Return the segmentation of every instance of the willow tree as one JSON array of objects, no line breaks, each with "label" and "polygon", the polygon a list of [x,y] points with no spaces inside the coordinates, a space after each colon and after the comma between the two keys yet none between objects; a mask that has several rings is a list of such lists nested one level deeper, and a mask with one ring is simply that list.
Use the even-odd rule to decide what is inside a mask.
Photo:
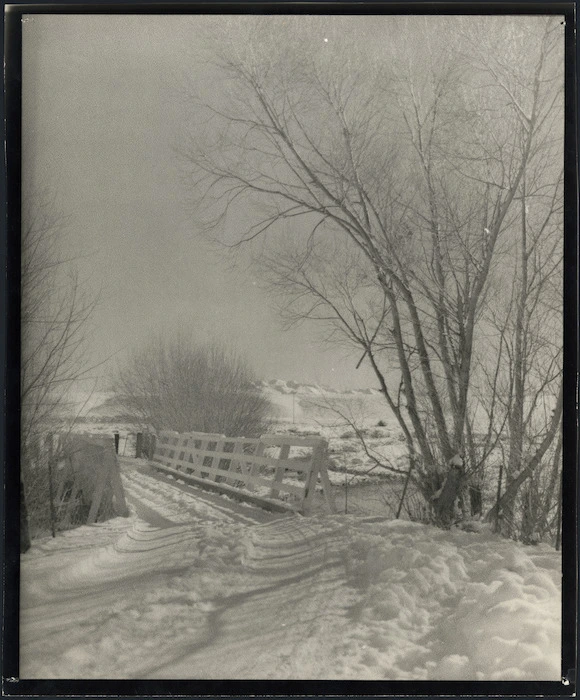
[{"label": "willow tree", "polygon": [[[489,300],[490,280],[515,229],[526,171],[545,171],[551,178],[553,167],[545,148],[553,116],[561,107],[562,30],[556,18],[493,18],[478,25],[482,31],[481,50],[473,51],[470,19],[392,18],[387,50],[344,43],[337,34],[321,39],[322,20],[311,20],[291,47],[263,36],[215,58],[214,64],[226,87],[227,98],[205,99],[208,121],[204,133],[197,127],[187,154],[196,191],[207,207],[206,225],[213,231],[230,231],[229,223],[236,218],[234,246],[292,230],[291,255],[267,254],[270,278],[292,301],[292,314],[315,317],[341,331],[363,349],[407,438],[409,454],[424,495],[434,504],[435,519],[448,524],[457,489],[442,503],[438,500],[448,464],[466,449],[470,420],[470,392],[477,352],[486,352],[478,335]],[[333,264],[316,276],[317,253],[333,241],[341,241],[360,258],[357,263],[377,311],[374,321],[343,295],[340,282],[345,277],[339,258],[334,262],[334,285],[326,283]],[[399,375],[394,387],[381,380],[386,364]],[[515,72],[511,63],[514,50],[524,68]],[[285,18],[287,31],[299,20]],[[239,216],[241,202],[252,207]],[[348,314],[339,312],[346,302]]]}]

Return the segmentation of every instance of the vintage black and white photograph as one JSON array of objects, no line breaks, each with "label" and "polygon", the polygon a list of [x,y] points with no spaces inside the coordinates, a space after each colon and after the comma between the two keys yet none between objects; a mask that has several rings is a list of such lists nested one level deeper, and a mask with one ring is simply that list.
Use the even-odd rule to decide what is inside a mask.
[{"label": "vintage black and white photograph", "polygon": [[71,14],[33,12],[22,14],[22,78],[20,590],[19,678],[24,679],[491,681],[561,681],[563,472],[576,466],[563,460],[565,18],[558,14]]}]

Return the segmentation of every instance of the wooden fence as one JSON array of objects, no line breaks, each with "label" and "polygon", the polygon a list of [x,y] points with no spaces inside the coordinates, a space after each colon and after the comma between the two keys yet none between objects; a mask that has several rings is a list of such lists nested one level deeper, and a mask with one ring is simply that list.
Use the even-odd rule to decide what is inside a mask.
[{"label": "wooden fence", "polygon": [[24,552],[32,539],[83,525],[106,520],[112,517],[129,515],[112,437],[100,434],[67,432],[39,435],[36,440],[26,445],[26,457],[21,468],[21,531],[24,535],[21,546]]},{"label": "wooden fence", "polygon": [[153,456],[153,463],[156,468],[191,483],[234,496],[274,510],[306,513],[310,512],[317,483],[320,482],[329,512],[335,511],[326,465],[328,444],[323,438],[316,436],[303,437],[280,435],[264,435],[258,439],[227,437],[219,434],[191,433],[180,434],[167,431],[158,436]]}]

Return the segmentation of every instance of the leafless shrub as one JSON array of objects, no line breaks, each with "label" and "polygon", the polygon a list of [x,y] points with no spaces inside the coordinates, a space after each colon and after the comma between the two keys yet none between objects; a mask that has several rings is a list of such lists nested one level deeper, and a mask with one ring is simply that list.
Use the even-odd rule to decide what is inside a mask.
[{"label": "leafless shrub", "polygon": [[230,436],[256,437],[267,430],[270,404],[257,386],[254,375],[246,363],[233,351],[223,345],[196,343],[192,334],[179,332],[170,337],[156,336],[143,347],[135,350],[118,370],[113,382],[113,389],[120,404],[139,426],[155,430],[174,430],[178,432],[189,432],[193,431],[224,434]]},{"label": "leafless shrub", "polygon": [[75,418],[68,405],[71,389],[81,381],[89,379],[95,365],[91,363],[86,352],[91,315],[97,303],[97,296],[86,289],[86,283],[79,278],[74,258],[67,254],[63,246],[64,218],[57,213],[53,202],[47,193],[25,189],[23,196],[21,240],[21,325],[21,477],[28,515],[32,524],[31,532],[49,531],[51,522],[48,467],[43,447],[47,432],[68,432]]}]

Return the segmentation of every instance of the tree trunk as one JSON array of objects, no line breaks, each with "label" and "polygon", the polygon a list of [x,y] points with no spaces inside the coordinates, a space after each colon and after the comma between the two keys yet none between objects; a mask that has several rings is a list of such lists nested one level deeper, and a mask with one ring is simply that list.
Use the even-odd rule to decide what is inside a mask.
[{"label": "tree trunk", "polygon": [[401,497],[396,514],[396,519],[399,519],[404,502],[406,495],[414,464],[414,457],[410,455],[410,460],[409,469],[407,475],[405,479],[403,490]]},{"label": "tree trunk", "polygon": [[436,524],[443,528],[447,529],[453,524],[455,517],[455,503],[460,493],[461,486],[464,469],[462,465],[456,464],[453,459],[439,495],[433,502]]},{"label": "tree trunk", "polygon": [[548,526],[548,520],[552,505],[556,485],[559,481],[558,477],[561,475],[561,463],[560,458],[562,446],[562,433],[560,432],[557,445],[554,454],[552,462],[552,469],[549,482],[541,506],[541,511],[537,528],[540,536],[544,535]]},{"label": "tree trunk", "polygon": [[[507,480],[511,479],[518,472],[522,469],[524,449],[524,407],[526,376],[526,370],[524,318],[528,296],[528,261],[526,231],[526,225],[525,172],[522,181],[521,222],[520,259],[521,271],[520,287],[518,291],[513,366],[513,398],[509,413],[509,455],[507,469]],[[513,507],[515,497],[505,503],[503,508],[504,524],[502,529],[508,528],[504,534],[509,535],[514,518]]]},{"label": "tree trunk", "polygon": [[559,552],[561,545],[561,534],[562,512],[563,483],[563,471],[560,478],[560,485],[558,502],[557,517],[557,530],[555,540],[555,549]]},{"label": "tree trunk", "polygon": [[505,513],[511,511],[520,487],[533,473],[535,469],[542,459],[553,441],[561,422],[563,399],[563,383],[561,383],[557,404],[552,417],[549,429],[537,450],[526,466],[508,485],[503,495],[496,505],[490,510],[486,516],[486,520],[490,521],[494,519],[498,513]]},{"label": "tree trunk", "polygon": [[[499,520],[500,512],[501,494],[503,475],[503,461],[499,465],[499,470],[497,486],[497,494],[495,506],[495,512],[494,516],[495,520],[494,527],[494,532],[499,533],[500,529],[500,525]],[[488,515],[488,519],[492,520],[491,519]]]},{"label": "tree trunk", "polygon": [[478,516],[482,514],[482,492],[480,486],[469,486],[469,494],[471,514],[473,517]]}]

